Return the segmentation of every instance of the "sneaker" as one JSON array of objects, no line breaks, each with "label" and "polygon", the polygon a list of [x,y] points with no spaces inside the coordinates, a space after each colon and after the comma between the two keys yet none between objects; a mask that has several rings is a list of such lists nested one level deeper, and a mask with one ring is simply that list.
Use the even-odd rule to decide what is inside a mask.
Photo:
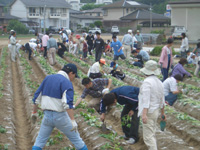
[{"label": "sneaker", "polygon": [[134,144],[135,143],[135,139],[133,138],[131,138],[125,143],[130,144]]}]

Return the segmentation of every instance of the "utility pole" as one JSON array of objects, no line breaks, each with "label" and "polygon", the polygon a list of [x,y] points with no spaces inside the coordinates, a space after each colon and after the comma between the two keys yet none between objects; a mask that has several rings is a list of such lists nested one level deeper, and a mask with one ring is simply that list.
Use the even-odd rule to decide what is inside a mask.
[{"label": "utility pole", "polygon": [[152,4],[150,2],[150,33],[152,30]]},{"label": "utility pole", "polygon": [[46,32],[46,19],[45,21],[46,13],[46,0],[44,0],[44,11],[43,9],[44,15],[44,23],[43,21],[44,27],[44,35]]}]

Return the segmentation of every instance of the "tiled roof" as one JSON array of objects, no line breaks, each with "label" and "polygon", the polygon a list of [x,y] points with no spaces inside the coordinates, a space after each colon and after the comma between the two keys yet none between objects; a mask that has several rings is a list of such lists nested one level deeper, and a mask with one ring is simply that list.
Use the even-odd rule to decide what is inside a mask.
[{"label": "tiled roof", "polygon": [[[137,10],[128,15],[120,18],[122,20],[149,20],[150,18],[150,11],[146,10]],[[168,20],[171,19],[163,15],[155,13],[152,13],[152,20]]]},{"label": "tiled roof", "polygon": [[96,9],[86,10],[82,12],[88,13],[93,12],[94,13],[103,12],[102,8],[94,8]]},{"label": "tiled roof", "polygon": [[200,3],[200,0],[186,0],[184,1],[174,1],[168,3],[170,4],[191,4]]},{"label": "tiled roof", "polygon": [[101,20],[103,18],[101,17],[97,17],[86,15],[70,15],[70,17],[82,19],[97,19]]}]

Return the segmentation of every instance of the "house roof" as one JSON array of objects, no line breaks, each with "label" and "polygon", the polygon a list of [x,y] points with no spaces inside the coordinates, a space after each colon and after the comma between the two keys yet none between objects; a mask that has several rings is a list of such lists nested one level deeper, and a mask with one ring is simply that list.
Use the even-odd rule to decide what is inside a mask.
[{"label": "house roof", "polygon": [[[137,10],[133,12],[126,16],[119,18],[122,20],[149,20],[150,18],[150,11],[146,10]],[[152,20],[169,20],[171,19],[163,15],[155,13],[152,13]]]},{"label": "house roof", "polygon": [[188,1],[184,0],[186,1],[173,1],[168,3],[171,4],[191,4],[200,3],[200,0],[186,0]]},{"label": "house roof", "polygon": [[84,12],[72,9],[70,9],[69,12],[71,14],[83,14]]},{"label": "house roof", "polygon": [[94,9],[82,11],[85,13],[94,13],[103,12],[102,8],[96,8]]},{"label": "house roof", "polygon": [[101,17],[97,17],[86,15],[70,15],[70,17],[82,19],[97,19],[101,20],[103,18]]},{"label": "house roof", "polygon": [[[21,0],[23,4],[27,6],[25,7],[44,7],[46,4],[46,7],[59,8],[71,8],[71,5],[64,0]],[[10,5],[12,5],[18,0],[16,0]]]},{"label": "house roof", "polygon": [[130,8],[149,8],[149,6],[135,1],[128,1],[130,0],[126,1],[122,0],[123,1],[118,1],[108,5],[106,5],[102,7],[103,9],[116,8],[123,8],[121,7]]},{"label": "house roof", "polygon": [[6,13],[2,16],[0,16],[1,19],[9,20],[14,19],[19,19],[19,17],[13,16],[9,14],[11,13]]}]

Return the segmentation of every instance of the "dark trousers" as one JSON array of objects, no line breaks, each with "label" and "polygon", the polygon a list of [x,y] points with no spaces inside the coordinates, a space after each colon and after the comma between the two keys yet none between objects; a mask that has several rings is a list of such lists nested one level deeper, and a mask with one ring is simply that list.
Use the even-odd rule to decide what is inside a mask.
[{"label": "dark trousers", "polygon": [[92,52],[91,52],[93,45],[89,45],[88,43],[88,49],[89,55],[92,55]]},{"label": "dark trousers", "polygon": [[186,50],[183,52],[181,52],[181,58],[187,58]]},{"label": "dark trousers", "polygon": [[125,59],[126,59],[125,55],[123,54],[120,55],[116,56],[118,55],[114,55],[114,59],[112,60],[118,60],[119,57],[124,60]]},{"label": "dark trousers", "polygon": [[29,44],[29,43],[27,43],[25,44],[25,48],[29,53],[29,61],[31,58],[32,51]]},{"label": "dark trousers", "polygon": [[97,50],[96,49],[95,58],[96,63],[97,62],[101,59],[102,51],[101,49],[101,51]]},{"label": "dark trousers", "polygon": [[167,101],[168,102],[171,107],[177,99],[178,95],[177,94],[173,94],[171,91],[166,97],[165,95],[165,101]]},{"label": "dark trousers", "polygon": [[65,49],[64,51],[61,47],[59,50],[58,48],[58,54],[62,59],[65,51]]},{"label": "dark trousers", "polygon": [[161,68],[161,73],[162,71],[163,78],[162,82],[164,82],[168,77],[169,72],[170,64],[171,57],[169,53],[168,55],[168,64],[167,68]]},{"label": "dark trousers", "polygon": [[[140,118],[136,115],[138,115],[138,111],[134,111],[134,115],[132,117],[130,122],[131,126],[129,127],[131,128],[127,127],[127,124],[129,124],[129,123],[125,124],[126,125],[122,125],[122,129],[126,137],[133,138],[134,138],[137,143],[138,139],[138,135],[139,123]],[[131,109],[132,111],[132,105],[125,105],[121,114],[121,120],[123,123],[123,117],[126,117],[128,114]]]},{"label": "dark trousers", "polygon": [[93,79],[100,78],[102,78],[102,74],[100,73],[90,73],[89,77]]},{"label": "dark trousers", "polygon": [[140,67],[141,69],[143,66],[144,65],[140,62],[134,62],[134,64],[132,65]]},{"label": "dark trousers", "polygon": [[44,55],[42,56],[47,57],[47,47],[46,46],[42,48],[44,48]]}]

